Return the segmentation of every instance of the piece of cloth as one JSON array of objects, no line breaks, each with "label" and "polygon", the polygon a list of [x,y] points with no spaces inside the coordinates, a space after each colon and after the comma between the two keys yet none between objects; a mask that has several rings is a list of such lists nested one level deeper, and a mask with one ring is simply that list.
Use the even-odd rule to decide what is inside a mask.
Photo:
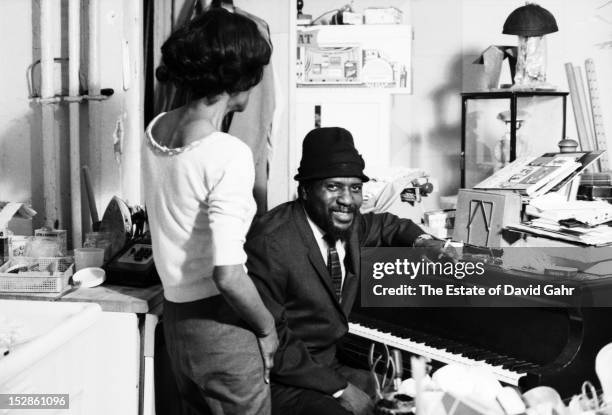
[{"label": "piece of cloth", "polygon": [[355,226],[347,240],[346,273],[342,290],[342,304],[337,301],[330,277],[319,247],[307,220],[303,206],[298,200],[280,205],[255,221],[250,230],[245,248],[248,255],[247,268],[263,300],[275,319],[279,342],[271,377],[272,383],[317,391],[326,395],[331,395],[347,386],[347,380],[333,369],[338,342],[348,331],[348,317],[357,296],[359,284],[359,247],[394,246],[411,246],[416,238],[425,232],[411,221],[402,219],[390,214],[376,214],[356,215]]},{"label": "piece of cloth", "polygon": [[[328,261],[329,256],[328,253],[330,246],[325,239],[323,231],[313,222],[307,214],[306,215],[307,221],[313,233],[314,237],[321,252],[322,257],[324,260],[327,267]],[[344,262],[346,255],[346,242],[339,239],[335,241],[334,246],[338,254],[341,268],[341,277],[342,279],[341,284],[343,283],[346,273],[346,267]]]},{"label": "piece of cloth", "polygon": [[159,145],[152,133],[152,129],[161,114],[151,122],[146,131],[142,154],[145,199],[156,267],[163,285],[165,298],[174,302],[188,302],[219,294],[212,277],[214,266],[245,264],[246,256],[243,247],[245,236],[255,212],[255,204],[252,194],[254,177],[252,156],[249,148],[240,140],[228,134],[216,132],[179,149],[171,149]]},{"label": "piece of cloth", "polygon": [[[244,141],[252,150],[255,166],[255,174],[254,195],[257,205],[257,214],[264,214],[267,210],[267,198],[268,166],[269,155],[272,149],[272,125],[277,105],[276,98],[273,66],[271,62],[264,67],[261,82],[252,88],[247,106],[243,111],[234,113],[228,132]],[[261,34],[271,43],[268,24],[262,19],[236,6],[234,12],[246,16],[256,23]]]},{"label": "piece of cloth", "polygon": [[[320,415],[346,415],[351,413],[341,406],[338,400],[329,395],[317,391],[278,384],[272,384],[272,415],[280,414],[307,415],[313,414]],[[367,371],[339,364],[334,364],[333,368],[338,374],[373,398],[375,393],[375,388],[371,373]]]},{"label": "piece of cloth", "polygon": [[272,66],[268,64],[264,69],[262,80],[259,84],[252,88],[249,98],[249,102],[244,111],[234,112],[228,133],[240,139],[250,147],[254,157],[255,175],[254,195],[257,205],[257,214],[263,214],[267,209],[268,158],[271,145],[272,120],[275,106],[275,99]]},{"label": "piece of cloth", "polygon": [[328,271],[330,275],[337,300],[341,302],[342,279],[343,278],[340,259],[337,251],[335,246],[336,244],[336,240],[327,236],[330,234],[326,234],[324,238],[328,245],[328,256],[327,265]]},{"label": "piece of cloth", "polygon": [[223,297],[220,295],[197,301],[185,303],[164,302],[164,333],[169,356],[179,392],[186,406],[190,409],[189,414],[207,414],[266,415],[270,413],[270,388],[263,380],[263,362],[256,337],[239,318]]}]

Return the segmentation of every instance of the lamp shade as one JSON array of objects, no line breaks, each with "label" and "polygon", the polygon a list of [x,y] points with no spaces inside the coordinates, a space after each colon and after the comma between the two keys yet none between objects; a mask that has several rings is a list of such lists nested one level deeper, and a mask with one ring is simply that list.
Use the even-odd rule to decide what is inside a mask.
[{"label": "lamp shade", "polygon": [[504,24],[502,33],[507,34],[523,36],[527,37],[540,36],[558,31],[557,23],[553,15],[547,10],[536,4],[525,4],[527,5],[515,9],[507,18]]}]

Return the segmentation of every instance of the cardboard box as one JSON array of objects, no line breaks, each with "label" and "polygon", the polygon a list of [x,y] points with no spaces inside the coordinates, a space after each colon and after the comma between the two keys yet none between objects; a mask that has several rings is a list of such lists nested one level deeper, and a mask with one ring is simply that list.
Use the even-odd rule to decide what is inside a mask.
[{"label": "cardboard box", "polygon": [[520,195],[512,192],[475,190],[469,189],[460,189],[458,198],[453,239],[471,245],[487,247],[500,247],[502,242],[502,230],[506,225],[520,223],[522,204]]}]

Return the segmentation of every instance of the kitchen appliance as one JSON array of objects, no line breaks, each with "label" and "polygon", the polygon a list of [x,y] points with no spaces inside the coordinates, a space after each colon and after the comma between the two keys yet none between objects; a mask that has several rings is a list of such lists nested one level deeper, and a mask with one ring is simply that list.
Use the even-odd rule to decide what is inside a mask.
[{"label": "kitchen appliance", "polygon": [[139,208],[131,208],[121,199],[115,196],[105,210],[100,227],[100,232],[108,232],[111,241],[110,254],[111,259],[103,266],[106,272],[106,281],[111,284],[144,287],[160,283],[159,277],[156,270],[153,257],[150,236],[144,232],[144,225],[146,221],[146,212]]}]

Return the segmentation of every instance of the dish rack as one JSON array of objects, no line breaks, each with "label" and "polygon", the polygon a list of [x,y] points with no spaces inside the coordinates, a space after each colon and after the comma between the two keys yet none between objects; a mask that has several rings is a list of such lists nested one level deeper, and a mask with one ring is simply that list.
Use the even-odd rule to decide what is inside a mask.
[{"label": "dish rack", "polygon": [[68,286],[70,278],[73,274],[74,268],[72,257],[53,257],[45,258],[23,257],[13,257],[0,267],[0,292],[41,293],[60,293]]}]

